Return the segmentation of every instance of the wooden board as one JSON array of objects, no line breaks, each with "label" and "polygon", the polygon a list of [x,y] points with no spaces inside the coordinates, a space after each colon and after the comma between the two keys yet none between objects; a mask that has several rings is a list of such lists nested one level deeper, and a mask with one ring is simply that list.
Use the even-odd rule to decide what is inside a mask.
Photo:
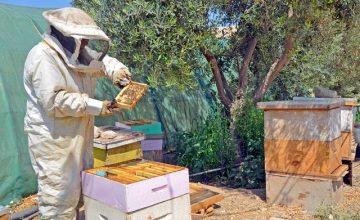
[{"label": "wooden board", "polygon": [[265,139],[265,170],[268,171],[292,174],[311,175],[318,176],[329,175],[341,165],[341,150],[340,150],[342,138],[340,137],[335,140],[327,142],[321,141],[302,141],[280,140],[271,140]]},{"label": "wooden board", "polygon": [[265,111],[272,110],[324,110],[328,110],[336,108],[338,108],[343,105],[343,101],[339,100],[332,100],[314,101],[308,100],[310,101],[295,100],[293,101],[282,101],[262,102],[258,102],[257,104],[257,108],[264,109]]},{"label": "wooden board", "polygon": [[139,120],[134,120],[124,121],[120,122],[122,123],[129,126],[135,126],[149,124],[153,123],[155,121],[143,119],[137,119]]},{"label": "wooden board", "polygon": [[115,106],[119,108],[129,109],[133,109],[140,100],[145,94],[148,89],[148,85],[132,81],[126,87],[122,89],[115,99],[116,101]]},{"label": "wooden board", "polygon": [[307,210],[309,213],[315,212],[317,208],[323,205],[328,206],[335,205],[341,202],[343,198],[343,183],[342,178],[337,180],[322,178],[318,178],[303,176],[298,176],[273,173],[266,173],[266,201],[271,204],[276,204],[284,206],[300,206]]},{"label": "wooden board", "polygon": [[4,214],[6,215],[1,215],[0,218],[0,220],[9,220],[10,219],[10,215],[8,214]]},{"label": "wooden board", "polygon": [[190,183],[190,194],[191,212],[195,214],[199,212],[202,210],[206,211],[207,210],[213,205],[219,202],[224,199],[224,197],[222,191],[214,187],[208,186],[203,184],[195,183]]},{"label": "wooden board", "polygon": [[356,143],[352,132],[341,132],[342,141],[341,148],[341,152],[342,160],[349,160],[353,161],[355,158],[357,143]]},{"label": "wooden board", "polygon": [[160,162],[163,162],[163,151],[161,150],[153,150],[149,151],[143,151],[143,159],[148,160]]},{"label": "wooden board", "polygon": [[319,175],[313,175],[295,174],[291,174],[287,173],[277,172],[266,171],[266,173],[273,174],[288,175],[300,177],[305,177],[309,179],[313,178],[319,180],[317,179],[331,180],[338,181],[344,177],[348,172],[348,165],[343,164],[340,166],[334,171],[331,174],[327,175],[317,176]]}]

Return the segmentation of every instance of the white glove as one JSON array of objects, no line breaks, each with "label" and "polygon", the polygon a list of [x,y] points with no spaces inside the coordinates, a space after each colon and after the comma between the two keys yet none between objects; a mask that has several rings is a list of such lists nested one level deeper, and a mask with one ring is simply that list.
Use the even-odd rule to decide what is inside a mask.
[{"label": "white glove", "polygon": [[130,72],[127,67],[124,67],[119,69],[115,71],[114,70],[113,79],[113,83],[119,87],[124,87],[130,83],[132,74]]},{"label": "white glove", "polygon": [[111,102],[107,100],[104,100],[103,102],[103,106],[99,116],[112,116],[113,114],[111,107]]}]

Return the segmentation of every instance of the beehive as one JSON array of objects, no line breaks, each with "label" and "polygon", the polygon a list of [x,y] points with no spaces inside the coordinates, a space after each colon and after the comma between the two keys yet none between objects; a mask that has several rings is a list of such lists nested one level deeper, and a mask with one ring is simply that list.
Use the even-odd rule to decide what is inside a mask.
[{"label": "beehive", "polygon": [[94,167],[108,166],[109,165],[120,163],[137,159],[141,159],[143,156],[141,148],[141,141],[145,139],[145,135],[141,133],[137,132],[133,132],[115,127],[110,126],[106,126],[107,129],[114,131],[119,135],[112,139],[105,139],[101,137],[94,139],[94,146],[93,150],[94,156]]},{"label": "beehive", "polygon": [[161,123],[156,121],[141,119],[137,120],[131,120],[127,121],[117,122],[116,125],[117,126],[128,129],[134,131],[141,132],[145,134],[145,140],[141,141],[141,146],[143,153],[143,158],[145,159],[157,161],[162,163],[163,153],[162,149],[163,145],[163,135],[161,125]]},{"label": "beehive", "polygon": [[277,172],[291,174],[295,174],[319,176],[329,175],[341,165],[341,140],[340,107],[343,103],[339,101],[282,101],[278,102],[262,102],[258,103],[258,108],[264,109],[265,131],[265,170],[269,172]]},{"label": "beehive", "polygon": [[82,172],[83,195],[126,213],[133,212],[189,193],[189,181],[188,170],[183,167],[176,166],[160,163],[141,160],[137,160],[115,166],[96,168]]},{"label": "beehive", "polygon": [[357,145],[355,142],[353,133],[354,127],[355,117],[356,113],[357,99],[353,98],[316,98],[298,97],[294,97],[294,100],[303,101],[342,101],[341,112],[341,135],[342,139],[341,148],[341,155],[343,160],[354,160],[355,158],[356,147]]}]

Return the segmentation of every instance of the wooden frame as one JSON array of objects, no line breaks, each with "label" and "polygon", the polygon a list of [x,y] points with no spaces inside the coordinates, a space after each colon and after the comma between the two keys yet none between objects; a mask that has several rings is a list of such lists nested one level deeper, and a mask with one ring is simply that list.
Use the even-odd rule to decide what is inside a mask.
[{"label": "wooden frame", "polygon": [[115,97],[116,102],[114,105],[115,107],[125,109],[133,109],[140,100],[145,94],[148,89],[148,85],[141,83],[131,81],[126,87],[121,90],[119,94]]},{"label": "wooden frame", "polygon": [[86,172],[94,174],[99,176],[99,172],[105,174],[105,178],[124,184],[130,184],[145,180],[151,178],[160,176],[179,171],[185,169],[185,168],[177,166],[149,161],[145,161],[138,160],[128,163],[122,164],[105,167],[91,169],[86,171]]},{"label": "wooden frame", "polygon": [[191,209],[192,215],[196,215],[200,213],[203,216],[207,216],[212,214],[213,212],[213,208],[212,206],[217,203],[224,199],[223,192],[217,188],[197,183],[190,183],[190,197]]}]

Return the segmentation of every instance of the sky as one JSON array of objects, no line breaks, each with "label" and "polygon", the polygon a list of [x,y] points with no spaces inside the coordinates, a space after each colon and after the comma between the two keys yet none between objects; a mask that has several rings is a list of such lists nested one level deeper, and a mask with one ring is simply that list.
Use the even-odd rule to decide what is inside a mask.
[{"label": "sky", "polygon": [[72,1],[70,0],[0,0],[0,3],[3,3],[15,5],[26,6],[42,8],[54,8],[67,7],[71,6],[70,2]]}]

